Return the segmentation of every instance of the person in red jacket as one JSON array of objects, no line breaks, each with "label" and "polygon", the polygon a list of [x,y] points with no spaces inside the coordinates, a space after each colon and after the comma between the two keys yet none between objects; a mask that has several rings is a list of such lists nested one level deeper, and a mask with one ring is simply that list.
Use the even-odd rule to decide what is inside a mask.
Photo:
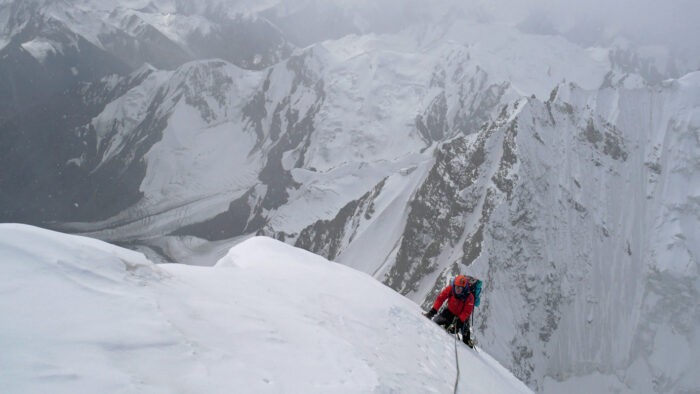
[{"label": "person in red jacket", "polygon": [[463,337],[463,342],[473,348],[473,344],[470,338],[470,331],[468,327],[468,319],[473,310],[474,304],[474,296],[469,291],[469,283],[466,277],[462,275],[458,275],[454,280],[452,284],[447,286],[438,296],[431,310],[424,315],[432,320],[442,305],[447,299],[447,307],[433,320],[436,324],[444,326],[447,329],[454,320],[456,330],[462,331]]}]

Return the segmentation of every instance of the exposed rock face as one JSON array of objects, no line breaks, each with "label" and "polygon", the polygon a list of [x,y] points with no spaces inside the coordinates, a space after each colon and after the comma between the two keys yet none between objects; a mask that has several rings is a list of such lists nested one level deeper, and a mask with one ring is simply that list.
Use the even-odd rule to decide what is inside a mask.
[{"label": "exposed rock face", "polygon": [[416,128],[427,142],[439,142],[459,134],[467,134],[474,133],[490,121],[497,111],[499,106],[515,98],[507,83],[490,84],[488,74],[478,66],[464,67],[471,60],[469,54],[461,50],[457,50],[446,54],[446,65],[440,64],[434,69],[430,84],[431,92],[437,92],[424,112],[416,117]]},{"label": "exposed rock face", "polygon": [[479,202],[470,199],[462,200],[458,198],[461,191],[468,191],[468,187],[472,185],[479,169],[484,160],[484,144],[487,138],[484,134],[474,145],[469,146],[466,137],[462,136],[442,145],[436,153],[436,163],[411,203],[411,211],[398,254],[396,262],[388,276],[386,284],[405,293],[417,289],[419,279],[437,269],[437,258],[441,250],[461,236],[465,225],[464,215],[474,210]]},{"label": "exposed rock face", "polygon": [[[668,154],[684,137],[699,130],[673,108],[679,97],[688,97],[682,84],[671,84],[661,89],[587,91],[564,83],[555,89],[547,102],[526,98],[504,108],[493,122],[472,135],[455,137],[437,147],[434,164],[412,198],[395,259],[383,278],[388,285],[429,307],[437,294],[456,274],[467,272],[485,280],[486,286],[474,329],[483,342],[532,387],[542,389],[545,375],[557,379],[595,372],[614,374],[623,371],[622,383],[662,392],[672,387],[692,387],[697,384],[672,368],[651,362],[647,357],[658,351],[639,352],[639,341],[654,349],[651,339],[671,335],[667,342],[691,344],[695,329],[657,308],[672,303],[675,311],[682,302],[694,317],[699,312],[688,300],[699,290],[682,284],[695,273],[697,261],[675,272],[678,284],[658,270],[669,261],[658,257],[666,253],[652,247],[666,236],[649,231],[644,222],[669,211],[659,188],[659,177],[672,177],[661,162],[672,159]],[[336,256],[340,240],[346,240],[349,217],[359,217],[359,205],[367,196],[346,206],[332,222],[319,222],[305,230],[300,245],[318,253]],[[650,124],[635,115],[647,111],[650,103],[664,103]],[[692,192],[681,199],[690,198],[674,212],[698,211]],[[688,257],[693,247],[682,240],[668,242]],[[643,384],[629,366],[639,364],[644,376],[655,376]],[[622,316],[614,311],[628,308],[641,312]],[[651,149],[641,141],[667,141]],[[684,149],[698,150],[697,139]],[[609,113],[608,105],[619,109],[620,113]],[[669,317],[665,320],[652,316],[655,312]],[[572,358],[581,346],[587,350]],[[646,305],[651,293],[654,306]]]},{"label": "exposed rock face", "polygon": [[[242,68],[259,70],[284,60],[291,54],[293,47],[276,27],[263,18],[245,17],[241,14],[232,14],[211,3],[203,9],[191,9],[185,1],[171,5],[154,3],[139,10],[114,5],[112,12],[104,12],[97,3],[94,10],[87,4],[76,5],[70,0],[63,2],[39,1],[10,1],[0,4],[0,18],[8,23],[0,31],[0,104],[0,119],[24,110],[80,82],[91,82],[113,73],[125,75],[147,64],[160,69],[173,69],[195,59],[221,58]],[[173,20],[160,21],[166,15],[172,15]]]},{"label": "exposed rock face", "polygon": [[0,49],[0,120],[12,117],[42,103],[47,99],[82,82],[92,82],[112,73],[125,74],[131,70],[124,62],[75,33],[56,21],[42,19],[37,10],[30,7],[23,15],[26,19],[20,22],[21,29],[6,46]]},{"label": "exposed rock face", "polygon": [[[246,130],[256,136],[255,146],[248,153],[250,157],[258,156],[265,162],[258,175],[259,184],[253,186],[241,197],[230,203],[228,210],[208,220],[179,229],[172,234],[176,235],[194,235],[210,240],[221,240],[261,230],[267,223],[266,212],[280,207],[288,202],[289,190],[300,186],[293,180],[290,170],[303,166],[305,154],[314,131],[314,118],[321,107],[325,98],[324,85],[312,49],[291,57],[283,64],[269,71],[255,95],[243,107],[242,116]],[[270,91],[271,81],[281,79],[290,82],[282,95],[276,95]],[[307,101],[311,104],[296,104],[301,100]]]},{"label": "exposed rock face", "polygon": [[[14,117],[0,124],[0,133],[5,141],[0,148],[2,154],[0,161],[4,175],[0,180],[0,187],[4,190],[0,199],[4,220],[30,222],[74,220],[95,220],[108,217],[136,202],[141,197],[138,187],[143,177],[143,164],[136,160],[126,160],[126,167],[121,165],[116,168],[103,167],[98,172],[92,172],[100,162],[101,150],[97,145],[97,137],[94,130],[87,123],[104,109],[106,105],[144,82],[153,71],[144,69],[125,78],[109,77],[94,83],[82,84],[55,96],[44,104],[36,107],[33,112]],[[27,184],[26,179],[36,180]],[[46,129],[54,131],[47,134]]]},{"label": "exposed rock face", "polygon": [[[450,195],[433,204],[450,213],[459,197],[455,190],[466,185],[484,185],[480,210],[467,211],[463,227],[436,230],[434,222],[424,218],[439,216],[439,210],[422,217],[417,209],[402,240],[420,257],[407,266],[417,270],[399,270],[401,253],[386,283],[406,292],[406,283],[418,283],[421,277],[437,278],[438,284],[423,301],[426,308],[437,291],[457,271],[473,273],[486,281],[483,304],[478,314],[477,331],[496,352],[507,358],[517,375],[539,389],[543,386],[542,375],[563,379],[572,375],[626,370],[622,381],[631,384],[638,377],[627,368],[638,362],[651,377],[648,389],[662,391],[672,386],[690,387],[696,384],[671,369],[642,359],[637,340],[677,333],[670,342],[690,343],[693,330],[676,321],[660,324],[643,303],[653,292],[656,306],[672,301],[670,278],[660,279],[657,266],[665,266],[662,250],[652,248],[660,234],[650,231],[644,222],[668,212],[658,187],[659,166],[642,164],[672,158],[658,149],[675,150],[678,126],[695,128],[667,112],[684,88],[669,85],[664,93],[646,89],[624,92],[605,91],[589,92],[563,84],[547,103],[529,98],[508,123],[480,131],[479,136],[500,141],[486,146],[483,160],[477,148],[462,156],[460,174],[476,174],[469,183],[456,180],[441,157],[447,149],[441,149],[431,174],[440,174],[440,182],[430,176],[415,198],[425,202],[424,190],[432,190],[431,197]],[[634,115],[648,110],[644,103],[663,101],[666,108],[649,125]],[[650,149],[640,141],[664,141],[665,148]],[[628,308],[644,312],[621,316],[613,311]],[[428,255],[431,244],[449,244]],[[611,118],[607,105],[618,108],[620,113]],[[675,273],[684,278],[694,270],[682,269]],[[685,289],[677,302],[698,289]],[[476,172],[469,171],[469,163],[480,163]],[[472,265],[455,270],[457,261]],[[461,242],[462,255],[453,252]],[[672,247],[693,249],[687,244]],[[698,308],[686,304],[693,314]],[[655,287],[662,281],[666,290]],[[577,354],[580,345],[586,351]]]},{"label": "exposed rock face", "polygon": [[358,200],[351,201],[341,209],[333,220],[321,220],[306,228],[301,232],[295,242],[295,246],[300,247],[318,254],[334,259],[339,255],[343,248],[352,242],[357,233],[362,220],[369,220],[375,212],[374,207],[374,202],[381,192],[387,179],[385,179],[364,195]]},{"label": "exposed rock face", "polygon": [[[314,129],[314,118],[322,106],[325,96],[323,80],[313,71],[315,66],[306,62],[313,62],[312,50],[297,56],[291,57],[286,64],[287,71],[292,75],[292,81],[288,96],[277,103],[272,112],[272,122],[267,132],[270,137],[272,145],[267,154],[267,163],[260,173],[259,178],[267,187],[267,192],[263,199],[263,208],[270,210],[280,207],[288,201],[287,189],[298,186],[291,175],[290,169],[302,166]],[[308,108],[296,109],[292,101],[302,97],[312,97],[312,103]],[[289,152],[294,157],[293,164],[286,168],[282,162],[283,155]]]}]

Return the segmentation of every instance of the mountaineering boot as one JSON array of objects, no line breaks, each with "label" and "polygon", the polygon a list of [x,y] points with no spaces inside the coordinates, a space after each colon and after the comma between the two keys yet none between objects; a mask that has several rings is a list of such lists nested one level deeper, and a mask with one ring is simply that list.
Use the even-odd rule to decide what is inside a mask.
[{"label": "mountaineering boot", "polygon": [[471,339],[467,338],[464,341],[464,343],[468,346],[473,349],[474,347],[474,345]]}]

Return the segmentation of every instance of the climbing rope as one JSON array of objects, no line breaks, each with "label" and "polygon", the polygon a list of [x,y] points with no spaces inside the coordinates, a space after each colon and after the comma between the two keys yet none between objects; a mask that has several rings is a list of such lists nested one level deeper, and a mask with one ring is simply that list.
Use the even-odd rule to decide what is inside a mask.
[{"label": "climbing rope", "polygon": [[[457,373],[454,385],[454,394],[456,394],[460,375],[460,370],[458,358],[457,343],[458,334],[458,330],[454,329],[454,344],[455,356]],[[454,324],[454,319],[453,322]]]}]

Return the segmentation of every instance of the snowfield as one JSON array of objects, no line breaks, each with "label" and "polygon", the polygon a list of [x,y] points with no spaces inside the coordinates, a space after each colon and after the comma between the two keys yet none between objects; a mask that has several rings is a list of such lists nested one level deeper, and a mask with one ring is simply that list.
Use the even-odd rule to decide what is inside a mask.
[{"label": "snowfield", "polygon": [[[234,247],[213,268],[171,264],[154,265],[141,254],[89,238],[67,235],[20,224],[0,224],[0,356],[0,392],[104,393],[117,392],[160,393],[273,392],[277,393],[348,392],[452,393],[456,375],[453,338],[423,317],[417,305],[365,274],[267,237],[253,237]],[[484,352],[477,353],[458,342],[460,370],[459,392],[500,393],[531,392],[527,387]]]}]

